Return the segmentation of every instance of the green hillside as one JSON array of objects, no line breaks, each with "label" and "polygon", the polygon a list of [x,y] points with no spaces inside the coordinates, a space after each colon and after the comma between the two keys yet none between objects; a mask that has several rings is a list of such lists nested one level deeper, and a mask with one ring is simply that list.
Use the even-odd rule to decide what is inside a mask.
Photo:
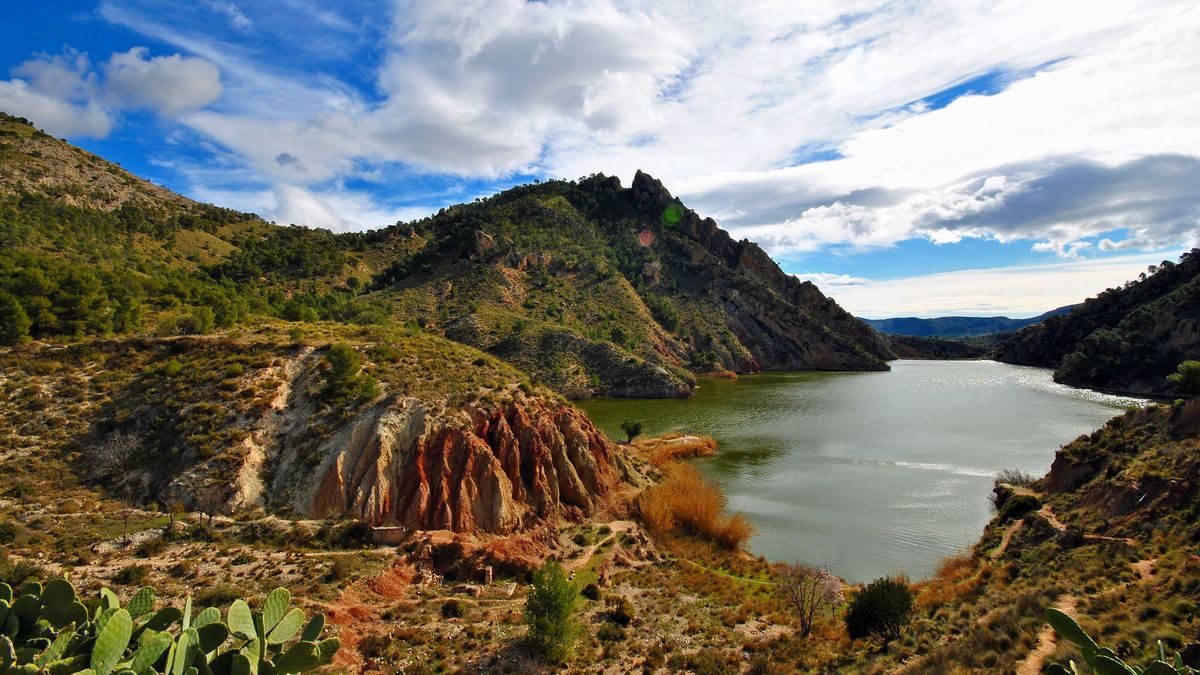
[{"label": "green hillside", "polygon": [[1040,324],[1023,329],[997,347],[994,358],[1009,363],[1055,368],[1055,380],[1071,385],[1136,392],[1170,394],[1173,389],[1167,378],[1183,360],[1200,358],[1200,250],[1194,249],[1181,257],[1178,263],[1167,261],[1152,267],[1138,279],[1090,298],[1067,314],[1049,318]]},{"label": "green hillside", "polygon": [[754,243],[734,241],[713,222],[686,209],[657,182],[641,173],[627,190],[614,178],[601,176],[518,187],[488,199],[452,207],[423,220],[364,233],[333,234],[327,230],[277,226],[251,215],[194,202],[128,174],[117,166],[46,135],[17,117],[0,117],[0,315],[7,320],[3,342],[127,334],[161,336],[208,333],[271,318],[301,321],[327,320],[362,325],[406,324],[477,347],[506,359],[565,395],[689,396],[696,373],[772,369],[879,370],[893,355],[886,339],[839,308],[813,286],[786,275]]}]

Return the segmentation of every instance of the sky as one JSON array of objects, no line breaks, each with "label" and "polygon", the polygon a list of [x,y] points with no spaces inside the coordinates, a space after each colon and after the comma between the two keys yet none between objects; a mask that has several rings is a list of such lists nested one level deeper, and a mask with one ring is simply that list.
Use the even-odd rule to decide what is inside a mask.
[{"label": "sky", "polygon": [[868,1],[716,0],[348,0],[334,4],[310,0],[165,2],[146,0],[14,3],[0,48],[0,110],[27,117],[36,125],[185,195],[273,220],[343,231],[385,226],[536,179],[613,174],[627,185],[637,169],[649,172],[699,214],[712,217],[735,237],[756,241],[790,273],[809,280],[859,316],[1030,315],[1084,299],[1200,242],[1200,3],[1045,0]]}]

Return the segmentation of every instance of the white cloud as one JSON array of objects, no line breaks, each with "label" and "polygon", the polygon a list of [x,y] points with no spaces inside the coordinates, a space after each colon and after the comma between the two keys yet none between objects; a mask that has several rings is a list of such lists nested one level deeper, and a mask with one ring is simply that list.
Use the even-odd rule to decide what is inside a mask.
[{"label": "white cloud", "polygon": [[13,79],[0,82],[0,110],[28,118],[54,135],[101,138],[109,134],[120,111],[127,109],[149,108],[168,116],[202,107],[219,98],[221,91],[219,72],[213,64],[198,58],[178,55],[150,57],[146,47],[135,47],[125,52],[113,53],[100,70],[94,68],[87,54],[67,48],[61,55],[38,55],[12,69]]},{"label": "white cloud", "polygon": [[29,118],[36,124],[58,136],[105,137],[110,131],[113,123],[111,113],[102,106],[97,99],[98,86],[87,55],[73,50],[68,50],[60,55],[40,55],[12,69],[15,78],[7,81],[0,80],[0,110]]},{"label": "white cloud", "polygon": [[105,81],[107,91],[117,107],[148,107],[166,115],[176,115],[182,112],[201,108],[219,98],[222,91],[219,72],[215,65],[203,59],[173,55],[147,58],[149,51],[144,47],[135,47],[126,52],[113,54],[105,65]]},{"label": "white cloud", "polygon": [[830,273],[807,273],[792,275],[802,281],[809,281],[825,290],[829,287],[846,286],[856,286],[871,283],[869,279],[844,274]]},{"label": "white cloud", "polygon": [[54,135],[101,138],[107,136],[113,125],[109,113],[93,101],[75,103],[41,93],[19,78],[8,81],[0,81],[0,109],[15,115],[27,117]]},{"label": "white cloud", "polygon": [[253,29],[254,25],[252,20],[234,3],[223,0],[206,0],[204,4],[214,11],[224,16],[231,26],[240,31],[249,31]]},{"label": "white cloud", "polygon": [[905,316],[929,317],[958,315],[975,316],[1003,315],[1016,318],[1038,315],[1051,309],[1075,303],[1135,278],[1149,266],[1165,260],[1177,261],[1179,251],[1165,253],[1127,255],[1108,258],[1002,268],[973,269],[884,280],[861,280],[854,283],[820,283],[821,274],[796,275],[801,278],[812,278],[824,292],[853,314],[865,318],[885,318]]},{"label": "white cloud", "polygon": [[[330,196],[328,185],[385,171],[497,178],[523,171],[571,178],[600,171],[627,177],[646,169],[696,208],[738,235],[757,239],[773,253],[884,247],[915,237],[948,244],[972,237],[1027,241],[1049,255],[1076,256],[1095,240],[1102,250],[1160,248],[1195,241],[1200,204],[1193,168],[1200,155],[1200,88],[1186,86],[1200,70],[1200,52],[1183,48],[1200,36],[1200,5],[1184,0],[1142,3],[1018,0],[879,0],[733,3],[722,0],[564,0],[560,2],[392,0],[386,18],[349,5],[321,14],[308,0],[289,0],[286,10],[327,31],[295,36],[306,44],[344,44],[348,34],[380,42],[362,66],[374,86],[353,85],[237,33],[206,31],[185,8],[106,0],[100,16],[219,67],[224,97],[196,85],[204,78],[174,78],[193,97],[166,96],[185,125],[236,155],[262,184],[291,185]],[[21,91],[13,80],[0,95],[32,101],[35,94],[83,106],[49,73],[36,84],[32,73]],[[956,86],[986,90],[950,101],[926,98]],[[238,28],[240,9],[225,0],[206,0]],[[264,19],[253,26],[256,32],[280,29]],[[363,32],[370,23],[390,26],[383,34]],[[1148,170],[1156,180],[1136,180],[1136,169]]]},{"label": "white cloud", "polygon": [[350,190],[334,188],[310,189],[292,184],[280,183],[268,188],[256,189],[218,189],[202,188],[194,195],[198,199],[246,212],[255,213],[267,220],[283,225],[294,224],[329,229],[336,232],[357,231],[388,226],[398,222],[406,222],[427,215],[445,204],[434,204],[393,208],[379,205],[368,195]]},{"label": "white cloud", "polygon": [[679,29],[663,17],[639,11],[622,12],[608,2],[573,1],[554,3],[496,0],[450,3],[415,0],[398,3],[392,46],[378,79],[389,100],[365,118],[372,139],[399,159],[436,170],[477,175],[497,175],[538,165],[544,147],[558,137],[593,136],[623,140],[662,123],[654,104],[661,82],[685,66],[691,48]]}]

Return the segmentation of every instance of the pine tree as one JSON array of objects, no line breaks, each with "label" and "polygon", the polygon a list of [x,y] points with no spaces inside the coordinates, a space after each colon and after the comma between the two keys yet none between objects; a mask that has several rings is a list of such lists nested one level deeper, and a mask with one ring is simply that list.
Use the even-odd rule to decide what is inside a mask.
[{"label": "pine tree", "polygon": [[534,574],[532,587],[524,607],[524,619],[529,629],[528,639],[534,651],[549,662],[560,662],[568,656],[579,633],[579,628],[574,614],[579,592],[567,577],[561,565],[553,560],[549,560]]},{"label": "pine tree", "polygon": [[32,322],[17,299],[13,295],[0,290],[0,344],[9,345],[15,345],[30,340],[29,332]]}]

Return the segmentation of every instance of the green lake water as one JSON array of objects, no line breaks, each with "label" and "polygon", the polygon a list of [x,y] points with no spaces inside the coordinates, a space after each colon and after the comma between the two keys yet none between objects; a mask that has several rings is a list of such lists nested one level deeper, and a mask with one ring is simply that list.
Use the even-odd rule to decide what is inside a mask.
[{"label": "green lake water", "polygon": [[1049,370],[984,361],[893,361],[890,373],[772,373],[744,376],[736,380],[703,379],[694,399],[597,399],[579,404],[610,437],[623,440],[622,420],[642,420],[647,435],[676,431],[713,435],[721,445],[717,456],[693,461],[727,492],[730,510],[744,512],[758,530],[748,549],[773,561],[798,560],[827,567],[852,581],[863,581],[901,571],[917,579],[930,575],[938,559],[973,544],[993,514],[988,498],[996,472],[1010,467],[1041,476],[1049,469],[1057,447],[1097,428],[1135,400],[1054,384]]}]

